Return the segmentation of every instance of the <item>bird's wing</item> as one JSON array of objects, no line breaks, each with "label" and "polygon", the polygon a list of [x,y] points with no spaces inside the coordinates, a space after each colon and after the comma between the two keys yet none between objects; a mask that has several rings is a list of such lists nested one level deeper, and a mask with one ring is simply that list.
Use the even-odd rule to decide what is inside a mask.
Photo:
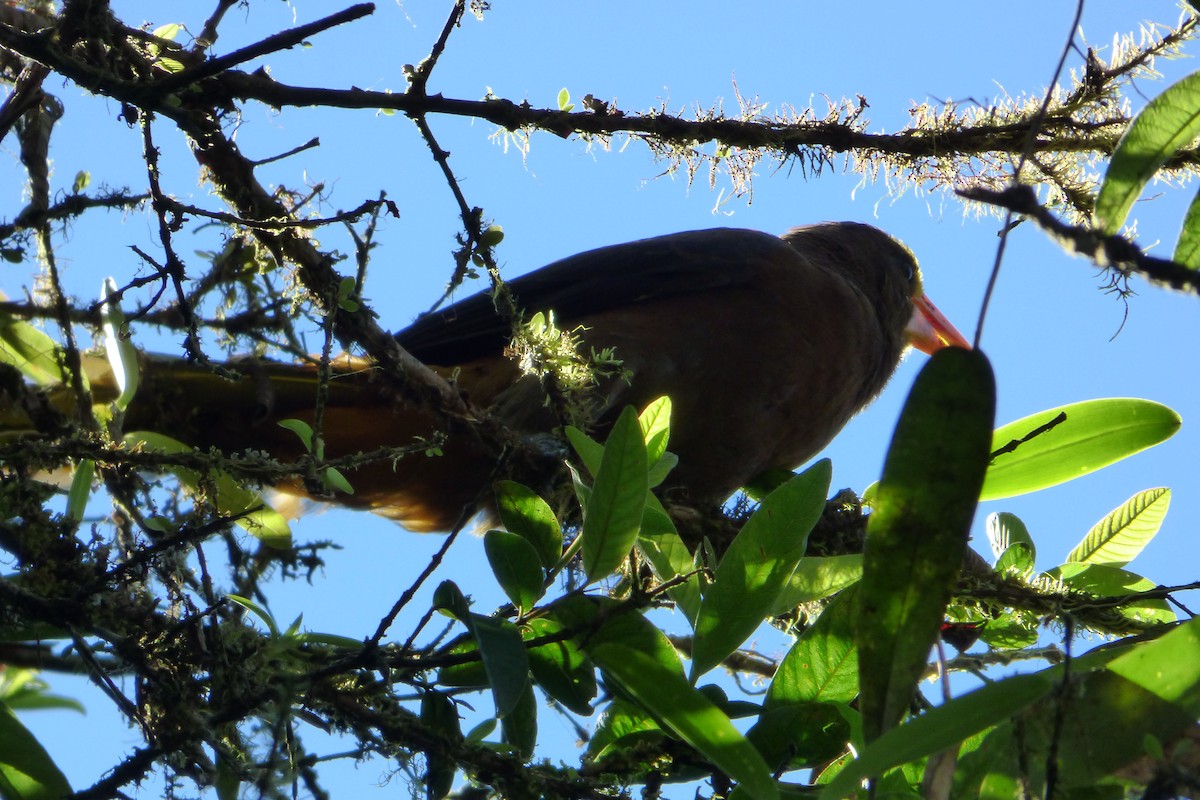
[{"label": "bird's wing", "polygon": [[[622,308],[668,296],[730,288],[751,283],[761,263],[796,258],[796,250],[777,236],[746,229],[716,229],[685,232],[605,247],[565,258],[507,283],[519,308],[528,313],[552,310],[561,325],[613,308]],[[415,356],[429,364],[450,366],[500,352],[511,338],[511,325],[496,312],[490,293],[484,292],[421,318],[396,335],[398,342]]]}]

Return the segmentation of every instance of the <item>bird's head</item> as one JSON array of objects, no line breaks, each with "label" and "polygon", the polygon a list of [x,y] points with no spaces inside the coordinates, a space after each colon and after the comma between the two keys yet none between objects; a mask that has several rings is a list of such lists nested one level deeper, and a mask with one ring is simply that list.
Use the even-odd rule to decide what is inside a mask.
[{"label": "bird's head", "polygon": [[916,258],[904,244],[873,226],[856,222],[832,222],[794,228],[782,237],[802,251],[821,256],[824,263],[836,264],[839,272],[850,279],[865,295],[878,312],[882,330],[897,337],[897,346],[910,345],[930,355],[947,345],[971,349],[971,344],[937,308],[924,292],[921,274]]}]

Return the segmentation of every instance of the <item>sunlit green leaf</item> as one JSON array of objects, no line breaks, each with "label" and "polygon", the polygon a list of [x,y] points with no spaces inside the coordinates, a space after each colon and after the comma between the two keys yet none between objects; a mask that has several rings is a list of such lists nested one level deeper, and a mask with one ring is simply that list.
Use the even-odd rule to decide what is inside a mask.
[{"label": "sunlit green leaf", "polygon": [[[1003,426],[994,433],[992,452],[1009,447],[1013,448],[995,457],[987,473],[980,500],[994,500],[1035,491],[1080,477],[1130,456],[1170,438],[1181,426],[1181,418],[1172,409],[1152,401],[1130,398],[1111,398],[1081,402],[1037,413]],[[1035,433],[1025,442],[1015,443]]]},{"label": "sunlit green leaf", "polygon": [[808,536],[824,509],[832,472],[831,463],[825,458],[770,494],[746,523],[730,545],[715,571],[713,582],[704,594],[696,624],[691,676],[694,680],[722,661],[750,636],[769,615],[781,592],[806,550]]},{"label": "sunlit green leaf", "polygon": [[118,410],[124,411],[132,400],[138,390],[140,379],[140,365],[137,351],[130,340],[125,318],[116,298],[117,287],[113,278],[106,278],[103,284],[100,310],[105,341],[105,354],[109,362],[120,394],[114,403]]},{"label": "sunlit green leaf", "polygon": [[1133,560],[1157,533],[1167,512],[1170,501],[1170,490],[1166,488],[1156,488],[1139,492],[1099,521],[1067,556],[1066,561],[1121,567]]},{"label": "sunlit green leaf", "polygon": [[605,445],[602,459],[593,484],[589,503],[582,524],[582,555],[584,571],[589,583],[605,577],[615,571],[628,555],[636,540],[642,517],[648,485],[646,448],[636,414],[631,407],[626,407],[614,425]]},{"label": "sunlit green leaf", "polygon": [[[1156,588],[1157,584],[1139,575],[1117,567],[1103,564],[1066,563],[1048,571],[1047,575],[1066,584],[1070,589],[1097,597],[1120,597],[1150,591]],[[1167,602],[1159,598],[1133,599],[1117,608],[1120,613],[1132,619],[1148,623],[1166,623],[1175,621],[1175,616]]]},{"label": "sunlit green leaf", "polygon": [[1095,217],[1104,233],[1116,233],[1124,222],[1133,204],[1146,185],[1168,158],[1200,136],[1200,72],[1185,77],[1152,99],[1134,119],[1116,146],[1096,200]]},{"label": "sunlit green leaf", "polygon": [[46,334],[29,324],[19,320],[4,311],[0,311],[0,362],[13,366],[29,379],[40,385],[50,385],[68,382],[62,367],[65,359],[54,341]]},{"label": "sunlit green leaf", "polygon": [[855,553],[846,555],[802,558],[781,592],[772,611],[773,616],[789,613],[798,605],[824,599],[858,581],[862,574],[862,554]]},{"label": "sunlit green leaf", "polygon": [[1200,192],[1193,199],[1186,214],[1172,259],[1177,262],[1193,269],[1200,269]]},{"label": "sunlit green leaf", "polygon": [[1024,522],[1015,515],[1008,512],[1000,512],[987,515],[986,530],[994,557],[998,558],[1014,544],[1022,544],[1027,546],[1031,553],[1035,552],[1032,539]]},{"label": "sunlit green leaf", "polygon": [[765,710],[804,703],[850,702],[858,695],[858,660],[853,634],[856,605],[856,588],[850,588],[838,595],[824,610],[813,625],[804,630],[780,663],[768,689],[764,702]]}]

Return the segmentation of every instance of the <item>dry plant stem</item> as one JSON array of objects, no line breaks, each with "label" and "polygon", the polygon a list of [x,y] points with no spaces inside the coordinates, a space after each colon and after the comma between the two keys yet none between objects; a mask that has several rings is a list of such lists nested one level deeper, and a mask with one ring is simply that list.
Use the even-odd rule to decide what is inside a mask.
[{"label": "dry plant stem", "polygon": [[[1046,91],[1041,105],[1031,121],[1025,145],[1010,181],[1011,185],[1020,186],[1020,175],[1025,165],[1033,155],[1039,132],[1044,122],[1056,88],[1063,72],[1084,8],[1084,0],[1078,0],[1074,16],[1054,73]],[[1000,232],[1000,238],[979,314],[972,347],[979,349],[988,310],[999,275],[1007,242],[1007,238],[1012,226],[1012,214],[1011,210],[1006,213]]]}]

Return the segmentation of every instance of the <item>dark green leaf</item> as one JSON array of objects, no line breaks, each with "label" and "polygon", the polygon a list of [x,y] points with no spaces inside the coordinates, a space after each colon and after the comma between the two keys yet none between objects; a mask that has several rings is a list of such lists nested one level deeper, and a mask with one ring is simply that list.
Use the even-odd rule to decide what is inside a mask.
[{"label": "dark green leaf", "polygon": [[66,384],[68,380],[62,366],[65,362],[63,355],[53,340],[46,334],[29,324],[19,320],[5,312],[0,312],[0,363],[6,363],[16,368],[25,376],[39,385]]},{"label": "dark green leaf", "polygon": [[636,540],[642,517],[648,485],[646,448],[635,411],[628,406],[620,415],[607,440],[582,525],[582,559],[585,574],[589,584],[614,572],[627,557]]},{"label": "dark green leaf", "polygon": [[799,769],[826,762],[844,752],[851,735],[850,726],[835,705],[821,703],[806,703],[785,706],[769,711],[764,711],[759,721],[747,733],[747,738],[758,750],[770,767],[775,771]]},{"label": "dark green leaf", "polygon": [[566,437],[590,474],[594,476],[599,470],[604,451],[604,446],[597,442],[581,430],[572,426],[567,426],[564,430]]},{"label": "dark green leaf", "polygon": [[[421,704],[421,720],[429,730],[449,741],[462,741],[463,737],[457,708],[452,700],[446,695],[439,692],[429,691],[422,695]],[[440,800],[448,795],[452,788],[457,766],[454,760],[431,750],[426,753],[427,770],[424,779],[427,800]]]},{"label": "dark green leaf", "polygon": [[518,629],[510,621],[471,613],[469,624],[479,649],[496,706],[496,716],[503,719],[516,709],[529,685],[529,662],[526,649]]},{"label": "dark green leaf", "polygon": [[989,456],[995,399],[994,379],[987,358],[979,351],[947,347],[931,357],[919,374],[906,403],[892,441],[868,526],[855,636],[859,649],[860,701],[865,741],[869,744],[899,721],[908,708],[941,625],[943,614],[958,574]]},{"label": "dark green leaf", "polygon": [[730,720],[701,693],[690,685],[681,672],[664,668],[661,663],[641,651],[619,644],[605,644],[588,648],[589,655],[635,699],[668,726],[671,731],[744,787],[757,800],[776,800],[778,793],[770,770],[756,749],[733,725]]},{"label": "dark green leaf", "polygon": [[538,553],[529,541],[518,534],[490,529],[484,536],[484,548],[493,573],[508,598],[523,613],[532,609],[544,593],[545,578]]},{"label": "dark green leaf", "polygon": [[598,762],[609,755],[615,754],[633,741],[643,741],[649,736],[663,737],[662,729],[652,717],[631,701],[618,698],[609,703],[596,726],[595,732],[588,743],[587,754],[591,760]]},{"label": "dark green leaf", "polygon": [[6,800],[57,800],[71,794],[72,790],[65,777],[42,746],[5,703],[0,702],[0,767],[0,795]]},{"label": "dark green leaf", "polygon": [[677,652],[663,631],[640,614],[623,611],[620,603],[612,599],[573,595],[555,602],[548,610],[559,623],[573,632],[577,644],[590,646],[608,643],[616,643],[634,648],[658,661],[664,669],[682,672],[682,665]]},{"label": "dark green leaf", "polygon": [[513,481],[503,480],[496,483],[495,491],[499,516],[504,525],[511,533],[520,535],[532,545],[545,568],[552,568],[562,555],[562,532],[558,521],[547,503],[528,487]]},{"label": "dark green leaf", "polygon": [[849,796],[865,778],[881,776],[885,771],[950,748],[972,735],[998,724],[1047,695],[1055,686],[1052,673],[1045,671],[1040,673],[1012,676],[955,699],[885,733],[866,748],[855,761],[848,764],[822,791],[820,800],[829,800]]},{"label": "dark green leaf", "polygon": [[831,463],[825,458],[771,493],[762,503],[735,538],[716,569],[714,578],[704,595],[696,622],[691,675],[693,680],[721,662],[750,636],[769,615],[806,549],[808,536],[823,511],[831,477]]},{"label": "dark green leaf", "polygon": [[537,706],[532,684],[526,683],[525,688],[512,711],[501,719],[502,740],[513,747],[522,758],[527,760],[533,755],[537,740]]},{"label": "dark green leaf", "polygon": [[1095,216],[1104,233],[1115,234],[1124,222],[1133,204],[1146,185],[1168,158],[1200,136],[1200,72],[1185,77],[1158,95],[1134,118],[1114,151],[1096,201]]},{"label": "dark green leaf", "polygon": [[1065,419],[995,458],[987,473],[980,500],[994,500],[1035,491],[1065,482],[1102,468],[1164,441],[1179,429],[1181,420],[1178,414],[1165,406],[1151,401],[1131,398],[1110,398],[1082,402],[1040,412],[1008,424],[994,432],[992,447],[993,452],[1022,439],[1065,414]]},{"label": "dark green leaf", "polygon": [[[534,680],[548,695],[575,713],[585,716],[592,715],[591,702],[597,695],[597,687],[593,665],[572,640],[563,640],[530,648],[527,653]],[[531,619],[526,625],[525,640],[540,638],[564,631],[562,624],[550,618]]]}]

